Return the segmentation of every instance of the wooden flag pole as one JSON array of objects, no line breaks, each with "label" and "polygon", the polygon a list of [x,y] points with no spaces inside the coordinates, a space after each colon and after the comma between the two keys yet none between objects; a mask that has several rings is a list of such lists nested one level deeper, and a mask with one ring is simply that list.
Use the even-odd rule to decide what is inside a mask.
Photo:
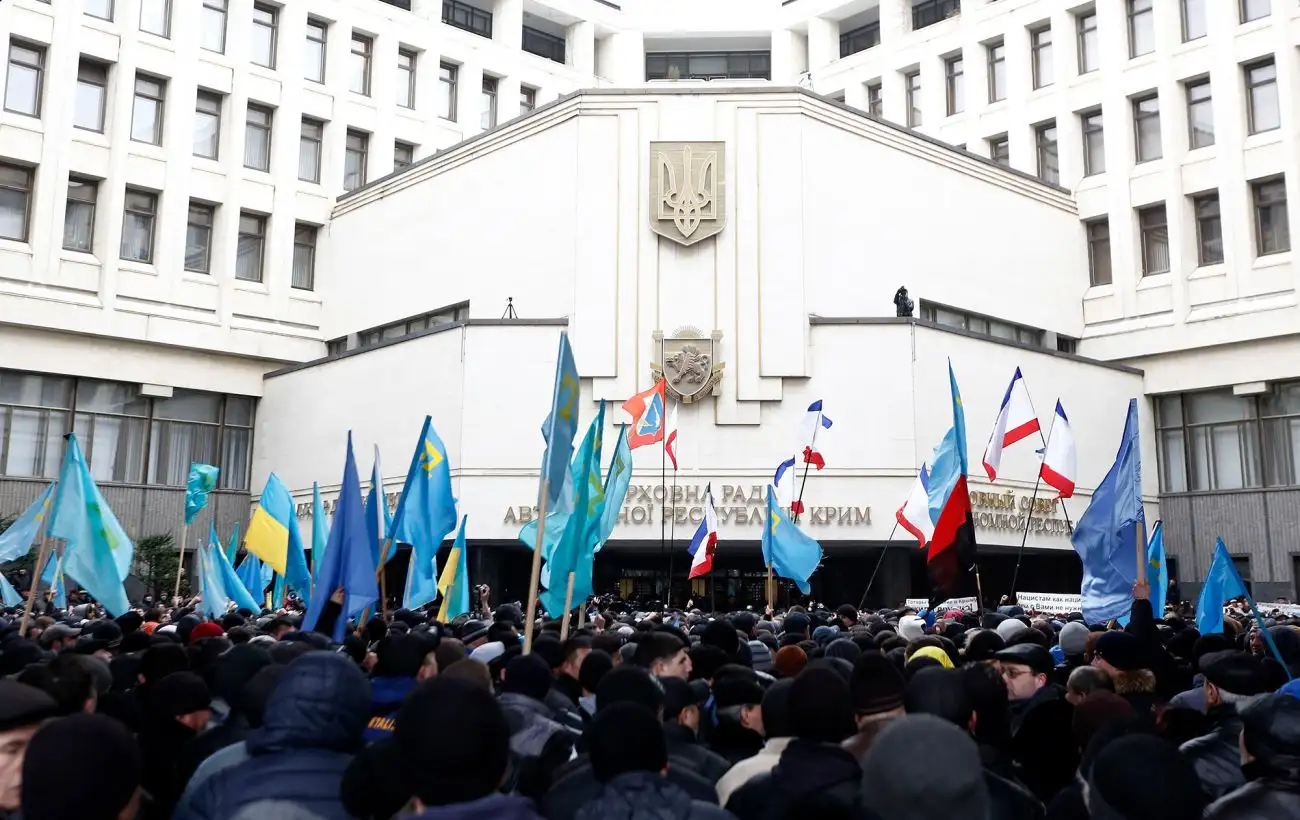
[{"label": "wooden flag pole", "polygon": [[66,547],[62,550],[56,550],[58,557],[54,575],[55,583],[51,585],[49,589],[50,595],[50,600],[53,601],[55,588],[61,580],[63,562],[66,555]]},{"label": "wooden flag pole", "polygon": [[1145,545],[1145,522],[1140,520],[1135,528],[1135,546],[1137,554],[1137,584],[1146,583],[1147,579],[1146,568],[1147,563]]},{"label": "wooden flag pole", "polygon": [[583,629],[585,618],[585,608],[587,601],[585,598],[580,606],[575,630],[579,631]]},{"label": "wooden flag pole", "polygon": [[526,608],[525,636],[523,654],[530,654],[532,647],[540,573],[545,532],[545,522],[549,491],[549,479],[543,476],[539,496],[538,528],[534,552],[532,559],[529,592]]},{"label": "wooden flag pole", "polygon": [[766,587],[767,607],[774,611],[773,596],[774,598],[773,588],[774,584],[772,567],[769,563],[767,567]]},{"label": "wooden flag pole", "polygon": [[181,533],[181,539],[179,556],[173,596],[173,605],[175,605],[176,600],[179,596],[179,589],[183,572],[187,538],[188,524],[183,523]]},{"label": "wooden flag pole", "polygon": [[42,574],[49,554],[49,541],[47,535],[42,540],[30,585],[28,595],[21,622],[19,635],[25,637],[29,620],[32,612],[37,590],[37,585]]},{"label": "wooden flag pole", "polygon": [[561,642],[566,641],[568,637],[570,616],[572,607],[572,602],[576,573],[571,571],[568,575],[563,617],[562,615],[560,638]]}]

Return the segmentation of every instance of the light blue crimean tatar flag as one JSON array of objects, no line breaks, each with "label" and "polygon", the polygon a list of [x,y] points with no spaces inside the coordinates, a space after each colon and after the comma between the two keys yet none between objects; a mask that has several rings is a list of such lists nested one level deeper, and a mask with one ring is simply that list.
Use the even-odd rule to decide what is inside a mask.
[{"label": "light blue crimean tatar flag", "polygon": [[599,533],[596,548],[597,553],[612,535],[628,492],[632,475],[633,463],[631,451],[627,438],[627,425],[621,425],[618,438],[604,484],[604,504],[599,527]]},{"label": "light blue crimean tatar flag", "polygon": [[[386,540],[392,535],[392,516],[389,511],[387,497],[384,489],[379,449],[376,444],[374,451],[374,458],[370,486],[365,503],[365,511],[367,528],[373,547],[374,563],[378,568]],[[390,561],[397,551],[390,548],[384,562]]]},{"label": "light blue crimean tatar flag", "polygon": [[816,570],[822,558],[822,550],[818,542],[800,530],[777,505],[777,492],[769,485],[767,495],[767,520],[764,524],[762,540],[762,551],[765,564],[772,567],[774,574],[794,581],[801,592],[806,595],[810,593],[809,579]]},{"label": "light blue crimean tatar flag", "polygon": [[222,548],[214,525],[211,524],[209,540],[211,559],[227,598],[235,603],[238,608],[245,608],[255,613],[261,612],[261,607],[251,592],[244,584],[227,558]]},{"label": "light blue crimean tatar flag", "polygon": [[264,593],[269,580],[264,577],[263,570],[263,564],[256,554],[249,552],[238,566],[236,573],[244,587],[248,590],[259,603],[254,612],[261,612]]},{"label": "light blue crimean tatar flag", "polygon": [[1221,538],[1217,540],[1211,565],[1199,596],[1196,614],[1197,627],[1201,635],[1224,632],[1223,606],[1226,601],[1236,598],[1247,596],[1248,592]]},{"label": "light blue crimean tatar flag", "polygon": [[1169,584],[1163,539],[1163,521],[1157,521],[1150,536],[1147,551],[1147,574],[1151,590],[1150,599],[1155,619],[1163,617]]},{"label": "light blue crimean tatar flag", "polygon": [[[1094,491],[1089,505],[1077,523],[1071,541],[1083,564],[1082,613],[1088,623],[1099,623],[1124,617],[1132,608],[1132,589],[1137,577],[1139,527],[1144,526],[1145,518],[1141,495],[1141,465],[1137,401],[1131,398],[1121,440],[1114,464]],[[1147,544],[1142,543],[1143,555]]]},{"label": "light blue crimean tatar flag", "polygon": [[329,536],[329,527],[327,523],[318,483],[313,481],[312,522],[312,556],[311,560],[313,587],[315,586],[324,558]]},{"label": "light blue crimean tatar flag", "polygon": [[6,607],[16,607],[21,606],[24,602],[22,597],[3,574],[0,574],[0,602]]},{"label": "light blue crimean tatar flag", "polygon": [[432,426],[431,418],[427,415],[408,470],[392,525],[394,543],[410,544],[412,552],[402,606],[415,609],[437,598],[437,555],[442,542],[457,525],[457,510],[450,477],[450,464],[446,448]]},{"label": "light blue crimean tatar flag", "polygon": [[51,482],[35,500],[0,536],[0,562],[7,562],[25,555],[39,536],[48,515],[56,484]]},{"label": "light blue crimean tatar flag", "polygon": [[89,593],[114,617],[124,615],[130,608],[123,584],[132,564],[134,546],[109,507],[92,478],[75,434],[69,433],[56,494],[50,511],[49,535],[65,540],[64,572]]},{"label": "light blue crimean tatar flag", "polygon": [[541,479],[546,489],[548,507],[554,511],[563,494],[566,474],[574,449],[573,443],[578,427],[578,409],[580,390],[579,376],[567,334],[563,331],[560,336],[550,413],[543,422],[542,432],[546,445],[541,471]]},{"label": "light blue crimean tatar flag", "polygon": [[187,480],[185,502],[185,511],[184,520],[186,524],[192,523],[197,514],[206,506],[209,494],[216,486],[220,469],[212,465],[197,463],[192,463]]},{"label": "light blue crimean tatar flag", "polygon": [[40,580],[46,584],[48,589],[53,591],[53,605],[59,609],[67,610],[67,595],[65,579],[65,574],[59,566],[58,555],[52,551],[48,557]]},{"label": "light blue crimean tatar flag", "polygon": [[582,472],[574,478],[573,510],[565,523],[564,531],[547,561],[545,582],[548,588],[538,597],[552,617],[557,617],[564,612],[570,572],[574,574],[572,602],[579,603],[591,594],[590,569],[598,537],[604,498],[604,487],[601,474],[601,455],[605,405],[602,400],[597,416],[589,428],[575,462]]}]

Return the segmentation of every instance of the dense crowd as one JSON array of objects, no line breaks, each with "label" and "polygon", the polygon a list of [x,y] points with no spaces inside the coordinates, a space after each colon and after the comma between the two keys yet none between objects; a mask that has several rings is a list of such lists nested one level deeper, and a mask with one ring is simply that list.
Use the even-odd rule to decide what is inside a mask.
[{"label": "dense crowd", "polygon": [[30,820],[319,820],[399,817],[512,820],[839,818],[1005,820],[1291,820],[1300,816],[1300,681],[1300,626],[1286,618],[1255,620],[1240,606],[1228,606],[1224,632],[1201,635],[1185,612],[1154,613],[1140,584],[1128,624],[1087,625],[1080,614],[1045,616],[1011,605],[984,612],[804,608],[720,615],[608,601],[562,640],[560,621],[538,621],[531,653],[524,654],[525,614],[511,603],[439,624],[427,613],[399,609],[387,620],[371,617],[338,645],[328,637],[342,609],[338,592],[316,632],[300,631],[301,613],[292,609],[202,619],[189,604],[142,607],[113,620],[74,595],[66,612],[38,605],[23,633],[21,609],[0,617],[0,817]]}]

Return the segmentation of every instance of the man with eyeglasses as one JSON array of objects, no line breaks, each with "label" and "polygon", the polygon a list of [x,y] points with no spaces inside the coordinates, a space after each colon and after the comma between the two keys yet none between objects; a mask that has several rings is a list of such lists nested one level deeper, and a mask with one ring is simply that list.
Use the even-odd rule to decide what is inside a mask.
[{"label": "man with eyeglasses", "polygon": [[1073,755],[1045,755],[1041,752],[1056,738],[1070,735],[1073,710],[1060,686],[1049,682],[1054,666],[1054,661],[1049,651],[1036,643],[1020,643],[995,653],[994,657],[1007,688],[1013,740],[1012,753],[1016,766],[1017,777],[1042,800],[1048,800],[1071,780],[1078,761]]}]

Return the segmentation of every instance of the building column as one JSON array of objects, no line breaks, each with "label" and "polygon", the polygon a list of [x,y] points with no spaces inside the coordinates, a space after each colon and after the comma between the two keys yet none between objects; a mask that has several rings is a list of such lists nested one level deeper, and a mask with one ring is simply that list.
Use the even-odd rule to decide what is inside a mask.
[{"label": "building column", "polygon": [[566,34],[566,53],[567,61],[573,69],[585,75],[596,76],[595,43],[595,31],[594,24],[589,21],[581,21],[568,27]]},{"label": "building column", "polygon": [[597,73],[601,77],[611,81],[615,87],[635,87],[643,85],[645,81],[645,50],[643,33],[635,31],[623,31],[610,35],[608,46],[603,50],[605,55]]},{"label": "building column", "polygon": [[499,125],[515,118],[520,115],[520,93],[521,83],[517,74],[498,78],[497,121]]},{"label": "building column", "polygon": [[802,73],[808,70],[808,41],[802,34],[787,29],[773,31],[771,41],[771,81],[778,85],[796,85]]},{"label": "building column", "polygon": [[807,63],[810,69],[816,69],[825,66],[839,58],[839,22],[817,17],[808,20],[808,32]]},{"label": "building column", "polygon": [[493,40],[508,47],[518,49],[521,45],[523,20],[523,0],[496,0],[493,10],[492,30]]}]

